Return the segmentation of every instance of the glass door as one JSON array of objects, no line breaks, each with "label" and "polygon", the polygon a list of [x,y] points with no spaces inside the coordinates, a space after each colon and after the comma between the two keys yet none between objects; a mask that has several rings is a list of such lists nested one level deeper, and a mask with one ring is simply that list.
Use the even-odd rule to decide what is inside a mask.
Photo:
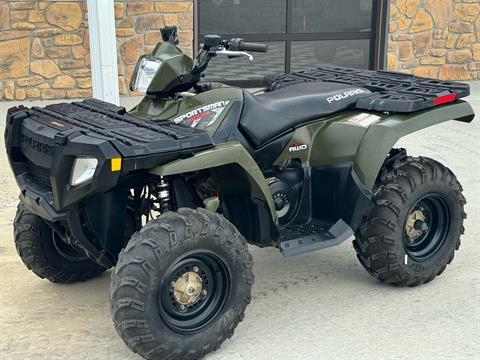
[{"label": "glass door", "polygon": [[255,60],[251,63],[244,58],[230,59],[220,57],[213,59],[207,73],[207,78],[245,86],[258,86],[266,74],[289,72],[329,65],[360,68],[373,68],[375,64],[375,55],[380,18],[377,4],[382,0],[196,0],[196,44],[201,44],[204,34],[219,34],[225,38],[240,37],[248,41],[267,43],[270,51],[266,54],[253,53]]}]

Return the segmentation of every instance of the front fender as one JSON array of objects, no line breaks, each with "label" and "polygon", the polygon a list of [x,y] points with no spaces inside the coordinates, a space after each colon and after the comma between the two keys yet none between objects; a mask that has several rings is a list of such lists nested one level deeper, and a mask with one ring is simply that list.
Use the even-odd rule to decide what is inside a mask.
[{"label": "front fender", "polygon": [[249,241],[261,245],[267,245],[278,237],[277,216],[271,194],[264,177],[261,171],[254,160],[247,151],[240,143],[233,141],[217,145],[213,148],[195,154],[191,157],[184,159],[179,159],[152,169],[151,173],[160,176],[167,176],[203,170],[208,170],[219,188],[222,198],[226,202],[229,219]]},{"label": "front fender", "polygon": [[475,115],[471,105],[464,101],[460,101],[453,104],[426,110],[412,114],[397,114],[387,117],[383,117],[381,121],[369,127],[361,141],[354,159],[354,164],[357,174],[367,188],[373,190],[374,185],[379,172],[387,155],[391,149],[400,138],[417,131],[449,120],[457,120],[467,122],[472,121]]}]

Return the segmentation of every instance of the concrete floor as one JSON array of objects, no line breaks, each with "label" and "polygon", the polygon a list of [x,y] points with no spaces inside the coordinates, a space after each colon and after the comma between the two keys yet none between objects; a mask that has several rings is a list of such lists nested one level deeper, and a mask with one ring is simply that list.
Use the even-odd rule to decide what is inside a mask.
[{"label": "concrete floor", "polygon": [[[462,247],[445,273],[430,284],[416,288],[399,289],[383,285],[368,275],[359,264],[349,241],[337,247],[297,257],[284,258],[274,249],[251,248],[254,259],[256,280],[252,303],[247,310],[245,319],[238,327],[233,338],[225,343],[219,351],[208,356],[208,360],[256,359],[480,359],[480,229],[480,122],[477,118],[472,124],[448,122],[404,138],[399,145],[407,148],[411,154],[429,156],[449,165],[464,185],[467,204],[466,232],[462,239]],[[118,360],[137,359],[116,335],[110,319],[107,295],[109,274],[88,282],[66,286],[55,285],[40,279],[26,270],[15,251],[12,236],[12,221],[15,210],[17,190],[2,150],[0,157],[0,237],[0,359],[107,359]],[[480,82],[472,83],[474,94],[470,99],[480,115]],[[5,110],[15,103],[1,103],[0,108],[0,126],[4,126]],[[139,99],[123,99],[130,105]],[[0,147],[4,148],[2,135]]]}]

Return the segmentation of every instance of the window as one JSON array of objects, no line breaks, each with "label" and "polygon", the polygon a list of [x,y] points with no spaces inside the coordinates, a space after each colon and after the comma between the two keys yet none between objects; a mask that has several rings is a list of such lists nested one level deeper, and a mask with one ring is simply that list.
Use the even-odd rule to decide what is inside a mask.
[{"label": "window", "polygon": [[292,3],[292,33],[306,33],[357,32],[371,32],[372,18],[373,2],[370,0],[294,0]]},{"label": "window", "polygon": [[218,34],[225,38],[240,37],[247,41],[260,42],[269,44],[269,54],[252,53],[255,59],[251,64],[246,58],[230,59],[220,57],[213,59],[206,73],[207,78],[249,86],[258,86],[266,74],[296,71],[323,65],[334,65],[359,68],[373,68],[379,61],[383,63],[382,43],[379,41],[384,34],[381,26],[385,27],[387,9],[382,0],[196,0],[197,35],[196,44],[200,44],[205,34]]},{"label": "window", "polygon": [[337,66],[359,68],[369,68],[370,56],[369,58],[370,39],[360,39],[358,40],[333,40],[311,41],[293,41],[291,47],[291,71],[298,71],[324,65],[329,66],[335,65]]},{"label": "window", "polygon": [[286,33],[286,13],[285,0],[200,0],[198,5],[201,14],[200,31],[203,34],[239,34]]}]

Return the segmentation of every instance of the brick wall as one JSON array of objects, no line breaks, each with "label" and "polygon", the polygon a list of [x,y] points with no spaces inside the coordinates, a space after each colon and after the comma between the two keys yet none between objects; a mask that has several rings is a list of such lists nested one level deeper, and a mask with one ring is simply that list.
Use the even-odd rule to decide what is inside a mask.
[{"label": "brick wall", "polygon": [[[0,100],[53,99],[87,97],[92,96],[87,11],[86,0],[72,1],[0,1]],[[140,55],[151,51],[160,39],[159,29],[165,25],[177,25],[179,29],[180,47],[188,54],[192,54],[193,24],[193,8],[192,1],[156,1],[116,0],[115,8],[120,93],[124,95],[129,94],[128,84],[137,60]]]},{"label": "brick wall", "polygon": [[480,79],[480,0],[391,0],[388,52],[388,70],[399,71],[427,77],[438,78],[444,80],[469,80]]}]

